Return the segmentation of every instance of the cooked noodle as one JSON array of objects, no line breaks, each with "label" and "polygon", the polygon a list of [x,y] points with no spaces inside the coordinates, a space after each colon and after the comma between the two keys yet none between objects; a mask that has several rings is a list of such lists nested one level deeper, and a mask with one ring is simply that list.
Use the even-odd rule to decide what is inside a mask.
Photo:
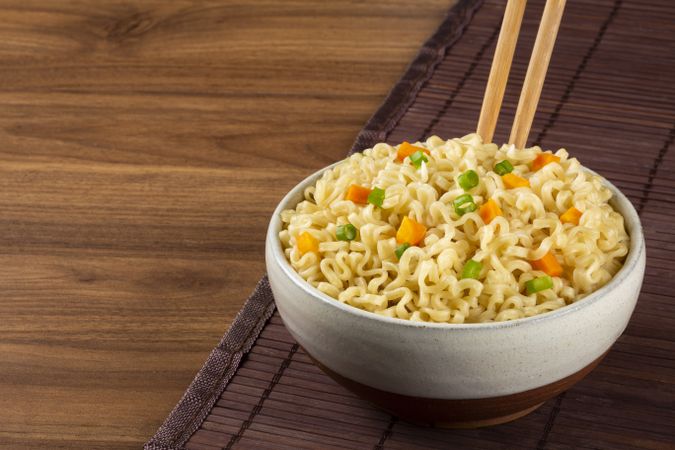
[{"label": "cooked noodle", "polygon": [[[529,165],[542,150],[538,146],[518,151],[512,146],[483,145],[479,136],[472,134],[462,138],[445,141],[435,136],[415,145],[429,150],[428,160],[417,169],[407,157],[402,163],[395,160],[397,148],[383,143],[351,156],[323,174],[316,184],[305,190],[304,199],[295,209],[282,211],[283,228],[280,237],[286,256],[299,275],[317,289],[343,303],[389,317],[426,322],[469,323],[511,320],[540,314],[557,309],[580,299],[607,283],[619,269],[628,250],[628,238],[622,216],[608,204],[611,194],[599,177],[589,173],[562,148],[554,154],[561,159],[532,172]],[[470,192],[477,205],[492,199],[499,204],[503,213],[486,225],[477,211],[459,215],[453,207],[453,200],[466,192],[457,184],[457,176],[470,169],[476,170],[480,181]],[[563,275],[552,277],[554,287],[528,295],[524,284],[545,273],[532,268],[531,261],[540,259],[549,252],[554,254],[564,269]],[[405,215],[427,227],[423,241],[403,251],[400,261],[396,255],[396,232]],[[381,208],[371,204],[360,205],[345,199],[345,193],[352,184],[385,189],[385,198]],[[530,186],[506,190],[502,179],[494,170],[495,164],[503,160],[510,160],[516,174],[529,180]],[[307,231],[319,241],[318,252],[300,252],[296,245],[298,236]],[[336,226],[351,223],[358,231],[357,239],[349,241],[336,240]],[[461,278],[462,268],[469,259],[482,263],[479,279]],[[561,222],[560,215],[573,206],[583,213],[578,225]]]}]

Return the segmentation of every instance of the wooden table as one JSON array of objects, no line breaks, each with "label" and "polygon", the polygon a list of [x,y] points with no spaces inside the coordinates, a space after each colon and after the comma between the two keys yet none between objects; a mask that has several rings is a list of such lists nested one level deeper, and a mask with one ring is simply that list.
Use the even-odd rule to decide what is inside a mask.
[{"label": "wooden table", "polygon": [[313,171],[344,156],[357,133],[427,37],[439,23],[452,0],[311,1],[105,1],[50,2],[45,0],[7,0],[0,2],[0,308],[0,448],[139,448],[168,414],[263,273],[264,232],[273,207],[291,186]]}]

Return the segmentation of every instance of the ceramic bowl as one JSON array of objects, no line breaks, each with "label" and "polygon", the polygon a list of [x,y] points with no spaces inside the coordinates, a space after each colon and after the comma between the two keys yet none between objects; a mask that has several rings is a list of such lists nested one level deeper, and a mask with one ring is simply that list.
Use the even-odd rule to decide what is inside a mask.
[{"label": "ceramic bowl", "polygon": [[626,327],[636,303],[644,275],[645,261],[645,246],[639,217],[628,199],[610,183],[606,182],[613,195],[612,206],[623,215],[631,241],[625,264],[608,284],[580,301],[546,314],[505,322],[478,324],[440,324],[418,323],[379,316],[339,302],[312,287],[297,274],[285,257],[278,236],[281,227],[280,212],[301,202],[304,189],[315,182],[326,168],[306,178],[285,196],[273,214],[266,237],[266,263],[269,280],[279,312],[287,329],[323,371],[351,391],[405,420],[449,427],[477,427],[507,422],[531,412],[548,399],[571,387],[597,365]]}]

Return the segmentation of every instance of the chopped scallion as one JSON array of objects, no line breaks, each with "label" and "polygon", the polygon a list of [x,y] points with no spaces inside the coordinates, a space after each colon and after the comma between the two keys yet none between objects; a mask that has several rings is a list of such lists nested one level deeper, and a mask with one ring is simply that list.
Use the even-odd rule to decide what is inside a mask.
[{"label": "chopped scallion", "polygon": [[383,189],[375,187],[372,190],[368,196],[367,201],[372,204],[379,207],[382,207],[385,197],[385,192]]},{"label": "chopped scallion", "polygon": [[421,151],[417,151],[411,155],[410,156],[410,160],[413,165],[414,166],[419,169],[421,166],[422,162],[428,162],[428,159],[425,154]]},{"label": "chopped scallion", "polygon": [[478,208],[474,201],[472,196],[469,194],[462,194],[453,201],[453,205],[456,213],[461,216],[466,213],[475,211]]},{"label": "chopped scallion", "polygon": [[466,262],[462,270],[461,279],[478,279],[483,266],[481,263],[471,259]]},{"label": "chopped scallion", "polygon": [[507,160],[503,160],[495,165],[494,170],[498,175],[502,176],[506,174],[511,173],[514,169],[513,165]]},{"label": "chopped scallion", "polygon": [[542,291],[553,287],[553,281],[550,276],[546,275],[546,276],[539,277],[528,281],[525,284],[526,290],[528,295]]},{"label": "chopped scallion", "polygon": [[410,247],[410,244],[408,243],[404,243],[400,245],[395,249],[395,253],[398,259],[400,259],[405,251]]},{"label": "chopped scallion", "polygon": [[470,212],[473,212],[477,210],[477,205],[474,203],[467,203],[462,206],[458,208],[456,208],[456,211],[460,216]]},{"label": "chopped scallion", "polygon": [[336,236],[338,240],[343,241],[350,241],[356,238],[357,231],[355,226],[349,223],[348,224],[342,225],[337,226],[336,232]]},{"label": "chopped scallion", "polygon": [[477,173],[473,170],[468,170],[460,175],[458,178],[458,183],[463,190],[467,191],[475,187],[479,184],[479,178]]}]

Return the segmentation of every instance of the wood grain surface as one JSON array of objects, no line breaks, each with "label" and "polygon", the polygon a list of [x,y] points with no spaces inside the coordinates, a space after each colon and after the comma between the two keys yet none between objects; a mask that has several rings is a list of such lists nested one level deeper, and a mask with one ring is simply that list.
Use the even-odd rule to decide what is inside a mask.
[{"label": "wood grain surface", "polygon": [[0,448],[140,448],[171,410],[263,272],[263,240],[269,214],[283,194],[305,175],[344,156],[356,135],[428,35],[437,27],[452,0],[306,1],[71,1],[1,0],[0,5],[0,353]]}]

